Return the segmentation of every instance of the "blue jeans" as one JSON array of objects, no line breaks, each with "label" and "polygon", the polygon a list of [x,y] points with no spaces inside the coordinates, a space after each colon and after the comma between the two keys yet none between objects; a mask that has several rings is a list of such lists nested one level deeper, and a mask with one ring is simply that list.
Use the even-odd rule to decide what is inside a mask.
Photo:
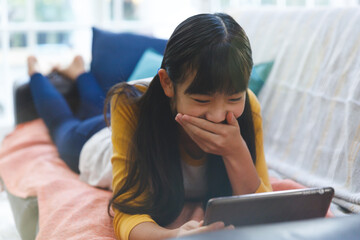
[{"label": "blue jeans", "polygon": [[96,133],[106,126],[103,114],[105,95],[94,77],[91,73],[84,73],[79,76],[76,82],[80,100],[77,113],[72,112],[68,104],[64,98],[51,83],[47,78],[40,74],[36,73],[30,77],[30,87],[35,106],[39,116],[43,119],[58,150],[60,156],[73,171],[79,173],[79,158],[81,150],[86,141]]}]

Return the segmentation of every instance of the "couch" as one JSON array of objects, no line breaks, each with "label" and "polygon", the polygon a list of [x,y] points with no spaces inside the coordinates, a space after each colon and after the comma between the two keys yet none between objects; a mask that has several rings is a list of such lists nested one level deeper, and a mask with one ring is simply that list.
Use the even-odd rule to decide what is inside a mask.
[{"label": "couch", "polygon": [[[240,228],[231,233],[227,232],[190,237],[189,239],[213,239],[245,236],[249,239],[257,239],[265,235],[274,239],[316,239],[326,239],[330,236],[341,237],[345,233],[326,227],[336,225],[350,233],[349,239],[355,239],[359,231],[356,226],[359,222],[360,202],[360,60],[360,8],[330,9],[323,8],[308,10],[249,9],[229,12],[244,28],[250,38],[255,66],[252,75],[251,87],[257,94],[262,107],[265,154],[274,190],[309,187],[331,186],[335,188],[335,195],[331,209],[335,217],[331,219],[309,220],[304,222]],[[0,151],[0,176],[9,194],[17,227],[23,239],[114,239],[111,220],[107,215],[107,204],[112,192],[79,180],[79,175],[72,173],[59,157],[42,121],[38,119],[32,105],[26,82],[15,86],[15,109],[17,128],[4,139]],[[155,70],[143,69],[143,63],[160,61],[167,40],[124,33],[112,33],[94,28],[91,70],[100,80],[104,91],[117,82],[131,80],[153,75]],[[58,86],[71,103],[76,96],[71,86],[62,83]],[[308,233],[311,225],[323,230],[318,234],[298,234],[302,232]],[[51,76],[56,83],[59,76]]]}]

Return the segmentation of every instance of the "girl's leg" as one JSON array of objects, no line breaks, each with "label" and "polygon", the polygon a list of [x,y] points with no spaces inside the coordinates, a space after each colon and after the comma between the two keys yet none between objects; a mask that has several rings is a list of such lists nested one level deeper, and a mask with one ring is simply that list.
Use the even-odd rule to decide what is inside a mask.
[{"label": "girl's leg", "polygon": [[39,115],[44,121],[49,130],[51,135],[53,135],[53,130],[57,128],[61,123],[70,119],[74,118],[73,114],[70,109],[66,101],[63,97],[49,81],[46,77],[39,73],[36,73],[31,76],[30,81],[30,88],[34,103],[36,109]]},{"label": "girl's leg", "polygon": [[79,110],[76,115],[81,119],[84,119],[102,114],[104,107],[105,95],[100,87],[94,76],[89,72],[81,74],[77,79],[76,82],[80,98]]},{"label": "girl's leg", "polygon": [[61,69],[57,68],[56,70],[60,73],[75,81],[76,81],[77,88],[79,93],[80,101],[78,109],[76,116],[81,119],[86,119],[97,115],[102,114],[104,105],[105,95],[100,86],[94,77],[90,72],[85,72],[84,62],[82,56],[76,56],[71,64],[67,68]]},{"label": "girl's leg", "polygon": [[66,101],[63,97],[47,79],[37,71],[36,66],[37,62],[34,57],[29,57],[28,60],[29,75],[31,75],[30,82],[30,86],[35,106],[39,115],[44,121],[49,131],[52,138],[58,149],[60,156],[73,171],[78,172],[78,167],[80,151],[87,140],[94,134],[106,126],[102,115],[83,121],[75,118]]},{"label": "girl's leg", "polygon": [[54,140],[58,150],[60,156],[66,163],[74,172],[79,173],[79,159],[81,150],[83,146],[89,138],[102,129],[106,126],[103,115],[99,115],[82,121],[75,119],[70,120],[65,122],[58,127],[54,132],[55,137]]}]

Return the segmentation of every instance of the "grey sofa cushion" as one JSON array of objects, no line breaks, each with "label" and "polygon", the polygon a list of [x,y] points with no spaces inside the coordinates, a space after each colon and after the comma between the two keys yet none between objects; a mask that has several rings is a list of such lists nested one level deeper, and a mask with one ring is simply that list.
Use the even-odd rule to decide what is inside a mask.
[{"label": "grey sofa cushion", "polygon": [[37,197],[30,197],[25,199],[17,197],[7,191],[8,198],[13,214],[15,222],[16,227],[22,240],[35,240],[38,230],[38,226],[39,218]]}]

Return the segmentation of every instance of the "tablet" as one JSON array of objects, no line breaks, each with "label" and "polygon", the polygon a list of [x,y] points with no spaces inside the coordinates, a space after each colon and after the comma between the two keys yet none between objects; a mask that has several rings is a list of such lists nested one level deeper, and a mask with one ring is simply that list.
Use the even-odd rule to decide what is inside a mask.
[{"label": "tablet", "polygon": [[281,191],[233,196],[227,197],[213,198],[208,201],[205,213],[204,222],[204,226],[217,221],[223,221],[226,226],[231,224],[237,227],[242,226],[280,222],[317,218],[325,216],[334,195],[334,189],[330,187],[325,187],[321,188],[313,188]]}]

